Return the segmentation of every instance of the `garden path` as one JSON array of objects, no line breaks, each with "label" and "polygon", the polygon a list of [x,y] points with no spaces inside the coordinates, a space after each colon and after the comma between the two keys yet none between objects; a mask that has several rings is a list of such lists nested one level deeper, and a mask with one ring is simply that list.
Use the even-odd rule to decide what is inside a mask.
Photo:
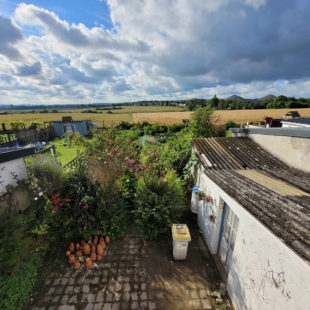
[{"label": "garden path", "polygon": [[103,261],[97,262],[97,267],[93,265],[90,269],[86,270],[84,266],[76,272],[68,263],[62,272],[53,275],[51,279],[47,280],[45,293],[37,297],[30,308],[38,310],[44,309],[53,310],[77,310],[81,309],[94,310],[140,309],[146,310],[215,309],[214,299],[210,296],[212,291],[218,289],[220,284],[220,279],[212,258],[205,246],[195,224],[192,224],[190,228],[192,239],[189,246],[187,261],[174,261],[171,252],[171,237],[154,241],[141,241],[133,226],[127,233],[125,238],[110,243],[105,251]]}]

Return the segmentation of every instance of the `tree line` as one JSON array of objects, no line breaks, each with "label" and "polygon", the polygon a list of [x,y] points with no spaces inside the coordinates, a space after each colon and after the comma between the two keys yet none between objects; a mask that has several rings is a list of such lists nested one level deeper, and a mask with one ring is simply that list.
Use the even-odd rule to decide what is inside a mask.
[{"label": "tree line", "polygon": [[210,107],[217,110],[228,110],[251,109],[269,109],[292,108],[310,108],[310,99],[290,97],[287,97],[282,95],[274,98],[270,100],[258,100],[260,99],[236,101],[224,99],[220,99],[215,96],[208,100],[205,99],[195,98],[185,101],[185,105],[187,109],[191,111],[195,110],[200,107]]}]

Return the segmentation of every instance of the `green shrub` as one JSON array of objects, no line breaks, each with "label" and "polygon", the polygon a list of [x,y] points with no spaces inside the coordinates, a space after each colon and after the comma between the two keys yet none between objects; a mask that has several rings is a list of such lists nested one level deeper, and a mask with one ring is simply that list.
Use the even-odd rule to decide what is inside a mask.
[{"label": "green shrub", "polygon": [[32,232],[36,224],[33,216],[20,215],[1,221],[0,228],[0,233],[1,237],[0,242],[0,309],[14,310],[21,309],[30,298],[37,286],[39,279],[39,273],[38,271],[42,264],[44,256],[47,250],[48,242],[41,242],[41,238]]},{"label": "green shrub", "polygon": [[154,144],[155,142],[155,138],[153,136],[147,135],[143,135],[145,136],[140,137],[139,142],[139,144],[143,147],[149,144]]},{"label": "green shrub", "polygon": [[238,128],[239,126],[238,124],[233,121],[229,121],[225,123],[224,122],[224,126],[226,131],[230,129],[228,128]]},{"label": "green shrub", "polygon": [[213,134],[213,125],[211,119],[213,111],[213,110],[208,107],[204,108],[198,108],[194,113],[191,118],[191,128],[193,136],[194,137],[206,137],[204,138],[211,137]]},{"label": "green shrub", "polygon": [[40,155],[35,157],[30,166],[29,171],[31,175],[34,179],[36,183],[42,190],[47,197],[51,197],[54,193],[60,190],[63,186],[65,179],[65,175],[60,165],[56,163],[54,159],[46,155]]},{"label": "green shrub", "polygon": [[138,227],[142,239],[155,239],[161,233],[167,232],[172,225],[173,222],[177,222],[180,218],[185,210],[184,197],[181,181],[179,180],[174,172],[169,172],[165,177],[158,177],[154,175],[149,175],[138,180],[135,204],[136,202],[136,208],[134,212],[136,220],[135,221]]}]

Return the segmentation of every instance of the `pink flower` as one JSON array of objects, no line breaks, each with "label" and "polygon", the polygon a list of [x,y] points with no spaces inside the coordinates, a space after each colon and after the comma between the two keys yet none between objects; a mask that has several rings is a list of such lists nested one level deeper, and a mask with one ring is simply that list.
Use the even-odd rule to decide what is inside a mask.
[{"label": "pink flower", "polygon": [[56,212],[58,208],[57,204],[55,207],[54,205],[53,211],[55,211]]},{"label": "pink flower", "polygon": [[116,156],[119,157],[120,155],[120,153],[117,153]]},{"label": "pink flower", "polygon": [[155,143],[154,139],[153,138],[152,143]]},{"label": "pink flower", "polygon": [[165,174],[165,171],[163,170],[160,172],[163,174]]},{"label": "pink flower", "polygon": [[82,202],[80,202],[79,205],[80,207],[82,204]]},{"label": "pink flower", "polygon": [[160,152],[158,148],[156,151],[158,154]]},{"label": "pink flower", "polygon": [[108,153],[107,155],[108,157],[112,157],[113,156],[112,153]]},{"label": "pink flower", "polygon": [[55,193],[53,196],[54,201],[57,197],[59,195]]},{"label": "pink flower", "polygon": [[64,204],[60,203],[60,207],[61,206]]},{"label": "pink flower", "polygon": [[113,140],[111,138],[109,141],[110,144],[113,144]]},{"label": "pink flower", "polygon": [[71,199],[65,198],[65,202],[69,202],[70,200]]},{"label": "pink flower", "polygon": [[165,178],[164,177],[163,182],[167,182],[167,178]]},{"label": "pink flower", "polygon": [[132,158],[130,161],[129,159],[129,163],[132,164],[135,162]]},{"label": "pink flower", "polygon": [[122,154],[123,152],[123,150],[118,151]]},{"label": "pink flower", "polygon": [[84,209],[88,209],[89,206],[88,205],[84,205],[83,207]]}]

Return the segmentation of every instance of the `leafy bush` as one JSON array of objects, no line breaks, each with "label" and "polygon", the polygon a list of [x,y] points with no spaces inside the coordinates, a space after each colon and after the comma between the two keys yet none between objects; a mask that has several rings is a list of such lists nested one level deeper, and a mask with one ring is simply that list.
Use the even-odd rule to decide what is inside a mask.
[{"label": "leafy bush", "polygon": [[18,130],[25,129],[25,122],[21,121],[12,121],[11,120],[10,125],[13,131],[14,130]]},{"label": "leafy bush", "polygon": [[36,121],[32,121],[32,122],[28,124],[28,129],[30,129],[43,128],[43,123],[41,122]]},{"label": "leafy bush", "polygon": [[45,254],[48,246],[48,242],[42,242],[40,237],[30,232],[36,224],[34,216],[26,215],[21,215],[1,221],[0,228],[0,233],[1,237],[0,242],[0,309],[14,310],[18,309],[22,309],[26,302],[29,300],[37,285],[39,280],[38,275],[38,271],[42,264],[42,258]]},{"label": "leafy bush", "polygon": [[239,126],[238,124],[233,121],[229,121],[225,123],[224,124],[225,130],[229,130],[229,128],[238,128]]},{"label": "leafy bush", "polygon": [[174,172],[169,172],[165,177],[159,177],[151,174],[138,180],[137,187],[136,197],[135,201],[136,205],[136,209],[134,212],[136,220],[135,221],[138,227],[142,239],[153,239],[157,238],[158,234],[166,232],[171,227],[173,222],[177,222],[182,215],[185,208],[183,191],[181,181],[179,180]]},{"label": "leafy bush", "polygon": [[53,193],[59,191],[63,186],[65,179],[65,175],[60,165],[56,163],[54,159],[46,155],[40,155],[35,157],[30,166],[29,171],[31,175],[34,179],[36,183],[40,187],[47,197],[51,197]]},{"label": "leafy bush", "polygon": [[139,143],[142,147],[143,147],[149,144],[154,144],[155,142],[156,141],[154,137],[149,135],[145,135],[141,137],[140,136]]},{"label": "leafy bush", "polygon": [[204,138],[211,137],[213,134],[213,125],[211,119],[211,115],[212,117],[213,110],[208,107],[204,108],[198,108],[194,113],[191,118],[191,128],[193,136],[194,137],[206,137]]}]

